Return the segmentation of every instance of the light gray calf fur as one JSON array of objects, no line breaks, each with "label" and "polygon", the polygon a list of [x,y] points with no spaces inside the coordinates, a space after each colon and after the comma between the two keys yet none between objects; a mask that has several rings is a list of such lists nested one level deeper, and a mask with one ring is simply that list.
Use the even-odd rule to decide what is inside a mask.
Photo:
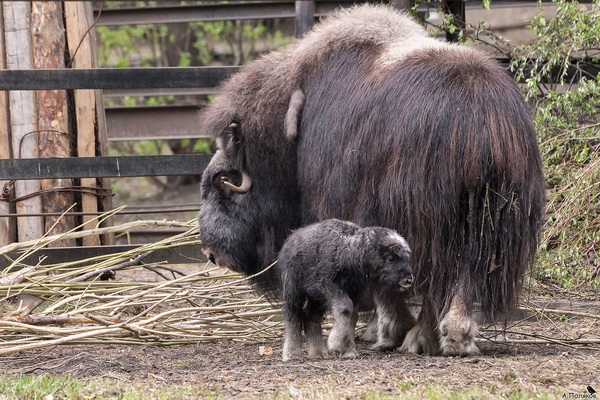
[{"label": "light gray calf fur", "polygon": [[[395,304],[395,299],[412,284],[412,270],[410,266],[410,248],[404,239],[394,230],[378,227],[361,228],[353,223],[331,219],[296,230],[285,242],[279,254],[278,268],[281,272],[283,287],[283,305],[285,328],[283,355],[284,362],[302,355],[302,330],[306,335],[308,357],[312,358],[325,355],[330,351],[338,354],[343,358],[353,358],[357,356],[354,337],[354,330],[358,317],[358,310],[375,306],[378,312],[377,339],[373,349],[389,349],[399,345],[397,335],[389,330],[391,314],[386,310]],[[325,347],[322,335],[322,319],[325,311],[331,311],[334,322]],[[400,317],[415,321],[406,308],[407,315]],[[395,310],[393,315],[397,318]]]}]

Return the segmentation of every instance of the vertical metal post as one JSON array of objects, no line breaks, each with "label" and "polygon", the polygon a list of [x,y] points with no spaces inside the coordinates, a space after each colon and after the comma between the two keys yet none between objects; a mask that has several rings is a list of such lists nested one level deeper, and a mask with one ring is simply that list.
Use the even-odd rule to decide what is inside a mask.
[{"label": "vertical metal post", "polygon": [[446,34],[446,39],[451,42],[457,42],[460,30],[466,28],[465,0],[442,0],[442,9],[446,14],[450,14],[454,15],[454,24],[458,29],[452,34],[448,32]]},{"label": "vertical metal post", "polygon": [[302,38],[305,33],[311,28],[314,23],[315,3],[314,1],[295,1],[295,10],[296,14],[295,23],[295,38]]}]

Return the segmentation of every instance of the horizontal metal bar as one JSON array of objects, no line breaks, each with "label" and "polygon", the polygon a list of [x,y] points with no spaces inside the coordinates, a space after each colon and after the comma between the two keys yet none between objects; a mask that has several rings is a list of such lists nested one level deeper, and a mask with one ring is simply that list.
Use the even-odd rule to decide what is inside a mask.
[{"label": "horizontal metal bar", "polygon": [[241,67],[223,66],[225,67],[190,67],[180,68],[176,67],[150,68],[112,68],[90,69],[55,69],[33,70],[0,70],[0,90],[14,90],[99,89],[161,88],[214,87],[241,69]]},{"label": "horizontal metal bar", "polygon": [[[42,257],[48,257],[43,261],[43,265],[49,265],[88,259],[94,257],[124,252],[138,248],[140,245],[116,245],[114,246],[94,246],[78,247],[44,248],[39,250],[24,259],[21,263],[26,264],[36,265]],[[170,264],[204,263],[208,260],[202,253],[201,246],[193,245],[170,248],[158,249],[144,259],[144,263],[149,264],[167,261]],[[18,252],[9,253],[5,256],[0,258],[0,272],[11,265],[10,259],[14,260],[21,255]]]},{"label": "horizontal metal bar", "polygon": [[199,105],[171,105],[167,106],[147,106],[125,107],[110,107],[105,109],[108,139],[112,141],[131,140],[153,140],[191,138],[201,138],[198,127],[199,123],[198,112],[202,107]]},{"label": "horizontal metal bar", "polygon": [[[226,4],[211,4],[181,5],[128,8],[110,9],[103,9],[97,24],[103,26],[190,22],[205,21],[240,20],[272,19],[277,18],[294,18],[296,14],[294,0],[287,1],[271,1],[238,3],[234,2]],[[365,1],[358,1],[349,0],[345,1],[316,1],[315,16],[323,16],[328,14],[334,9],[344,6],[349,6],[355,3],[364,3]],[[97,17],[98,11],[94,11]]]},{"label": "horizontal metal bar", "polygon": [[209,154],[185,154],[183,155],[131,156],[117,157],[93,157],[59,158],[15,159],[0,159],[0,180],[27,180],[31,179],[72,178],[122,177],[141,176],[196,175],[201,175],[213,156]]}]

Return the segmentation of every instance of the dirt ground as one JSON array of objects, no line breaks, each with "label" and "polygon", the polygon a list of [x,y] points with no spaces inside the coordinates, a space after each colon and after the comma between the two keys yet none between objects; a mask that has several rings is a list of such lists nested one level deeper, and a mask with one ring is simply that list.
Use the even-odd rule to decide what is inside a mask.
[{"label": "dirt ground", "polygon": [[[481,355],[468,357],[436,357],[372,351],[367,343],[358,342],[359,358],[352,360],[324,359],[281,362],[282,340],[254,343],[226,341],[174,347],[103,345],[68,345],[18,353],[0,357],[0,374],[66,374],[83,379],[101,378],[153,386],[174,386],[200,388],[221,398],[303,398],[303,391],[321,388],[333,388],[333,393],[328,398],[364,398],[375,392],[392,397],[405,393],[408,386],[423,387],[434,384],[456,390],[465,390],[478,386],[492,398],[509,396],[517,390],[533,396],[540,393],[553,395],[557,398],[581,398],[588,393],[588,385],[600,391],[600,319],[567,316],[544,318],[534,316],[509,326],[509,331],[521,333],[508,335],[511,339],[540,341],[539,335],[599,340],[598,344],[582,348],[575,348],[557,344],[510,343],[506,344],[490,341],[497,336],[490,327],[483,327],[478,343]],[[580,305],[579,310],[599,314],[600,304],[596,301],[588,307]],[[148,200],[155,203],[166,200],[160,195]],[[260,347],[273,350],[272,354],[261,354]],[[190,191],[190,197],[198,196],[196,185]]]},{"label": "dirt ground", "polygon": [[[326,387],[335,388],[335,394],[328,398],[364,398],[366,393],[379,393],[392,396],[400,394],[407,385],[441,385],[450,389],[463,390],[478,386],[492,397],[509,395],[517,390],[533,396],[540,392],[561,398],[563,394],[587,394],[587,387],[600,388],[600,353],[597,348],[578,349],[552,344],[501,344],[483,340],[479,342],[482,355],[467,357],[435,357],[371,351],[366,343],[358,343],[359,358],[352,360],[324,359],[314,360],[305,359],[294,362],[281,362],[282,340],[259,343],[243,343],[228,341],[173,347],[98,345],[93,346],[75,345],[50,348],[14,354],[0,358],[0,374],[65,374],[84,379],[100,377],[135,383],[158,385],[171,385],[199,388],[222,398],[274,398],[278,396],[300,398],[303,390]],[[547,320],[520,323],[509,329],[534,334],[538,332],[555,335],[561,332],[572,337],[584,337],[597,329],[596,323],[574,318],[566,322]],[[260,355],[259,347],[272,348],[272,355]],[[495,336],[490,329],[484,329],[482,335],[488,338]]]}]

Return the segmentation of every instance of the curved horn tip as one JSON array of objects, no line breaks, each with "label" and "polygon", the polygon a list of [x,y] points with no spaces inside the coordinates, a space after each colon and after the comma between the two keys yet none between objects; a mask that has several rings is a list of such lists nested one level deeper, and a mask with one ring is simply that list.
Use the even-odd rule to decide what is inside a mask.
[{"label": "curved horn tip", "polygon": [[246,173],[242,171],[241,173],[242,175],[242,182],[239,187],[235,185],[230,182],[226,181],[223,181],[223,185],[224,184],[231,190],[235,193],[238,194],[244,194],[249,192],[252,187],[252,182],[250,178]]}]

